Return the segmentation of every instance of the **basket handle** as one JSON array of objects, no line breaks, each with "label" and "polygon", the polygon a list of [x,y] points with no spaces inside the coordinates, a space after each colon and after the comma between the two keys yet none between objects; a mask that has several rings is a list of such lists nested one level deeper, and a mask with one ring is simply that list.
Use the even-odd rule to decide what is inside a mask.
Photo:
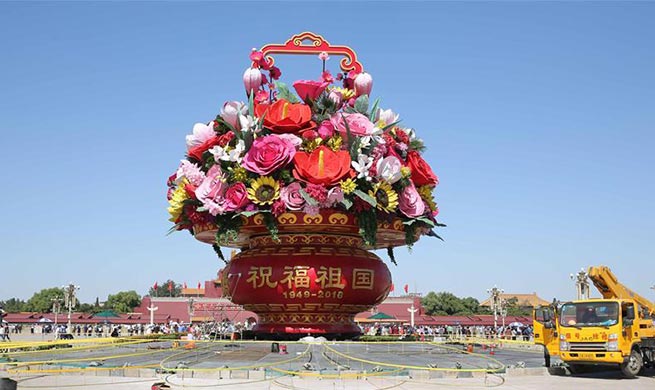
[{"label": "basket handle", "polygon": [[[281,54],[304,55],[319,54],[323,52],[334,55],[343,55],[340,64],[341,70],[345,72],[353,70],[358,73],[363,72],[363,66],[357,59],[356,53],[349,46],[331,45],[322,36],[309,32],[303,32],[293,36],[283,44],[268,44],[262,47],[261,51],[271,67],[274,63],[274,58],[269,54]],[[305,40],[310,40],[309,44],[303,44]]]}]

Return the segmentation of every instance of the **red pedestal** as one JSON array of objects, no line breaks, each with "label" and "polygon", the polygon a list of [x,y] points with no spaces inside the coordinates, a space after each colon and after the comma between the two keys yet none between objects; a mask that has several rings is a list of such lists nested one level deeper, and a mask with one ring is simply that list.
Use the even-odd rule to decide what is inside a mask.
[{"label": "red pedestal", "polygon": [[[354,322],[354,316],[358,313],[369,309],[385,299],[391,287],[391,275],[386,265],[363,244],[355,216],[336,211],[323,211],[320,215],[310,216],[300,212],[283,214],[277,218],[279,230],[279,240],[275,242],[265,227],[261,215],[245,218],[239,236],[232,242],[220,245],[242,248],[240,252],[232,258],[222,273],[224,295],[230,297],[232,301],[257,314],[259,321],[254,332],[279,336],[292,335],[322,334],[348,337],[360,334],[360,329]],[[405,236],[401,220],[379,223],[377,248],[403,245]],[[215,226],[197,226],[194,230],[197,239],[207,242],[214,242]]]}]

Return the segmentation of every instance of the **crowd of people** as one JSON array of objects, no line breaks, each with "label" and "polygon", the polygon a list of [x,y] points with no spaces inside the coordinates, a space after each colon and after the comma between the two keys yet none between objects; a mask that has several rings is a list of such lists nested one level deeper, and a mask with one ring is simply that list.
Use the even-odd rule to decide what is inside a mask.
[{"label": "crowd of people", "polygon": [[364,335],[389,336],[396,336],[412,335],[422,340],[437,338],[449,339],[467,337],[475,337],[479,338],[532,341],[533,339],[533,330],[531,324],[527,325],[515,323],[505,326],[499,326],[495,328],[492,326],[472,326],[450,325],[428,326],[416,326],[414,327],[406,325],[377,323],[370,325],[360,326]]}]

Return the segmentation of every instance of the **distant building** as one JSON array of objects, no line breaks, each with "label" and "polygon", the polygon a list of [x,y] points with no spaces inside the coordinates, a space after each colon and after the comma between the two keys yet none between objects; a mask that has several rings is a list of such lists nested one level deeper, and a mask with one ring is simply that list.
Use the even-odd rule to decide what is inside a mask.
[{"label": "distant building", "polygon": [[[548,305],[551,303],[537,296],[536,291],[531,294],[518,294],[504,293],[499,295],[501,299],[506,302],[510,300],[516,298],[517,306],[524,309],[528,309],[536,307],[541,305],[542,306]],[[486,307],[491,307],[491,298],[487,298],[487,299],[481,302],[479,306]]]}]

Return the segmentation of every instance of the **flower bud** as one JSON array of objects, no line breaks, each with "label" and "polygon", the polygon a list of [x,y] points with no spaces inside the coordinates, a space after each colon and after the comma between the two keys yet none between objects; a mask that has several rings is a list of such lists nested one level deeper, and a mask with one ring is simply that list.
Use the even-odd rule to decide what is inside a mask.
[{"label": "flower bud", "polygon": [[328,94],[328,98],[334,102],[335,106],[340,107],[342,103],[343,97],[342,93],[338,91],[334,90],[333,90]]},{"label": "flower bud", "polygon": [[356,96],[365,95],[370,95],[371,89],[372,91],[373,81],[371,75],[367,73],[363,72],[356,76],[354,83],[355,90]]},{"label": "flower bud", "polygon": [[260,70],[256,68],[249,68],[244,72],[243,79],[244,84],[247,94],[249,95],[254,91],[258,90],[262,82],[262,74]]}]

